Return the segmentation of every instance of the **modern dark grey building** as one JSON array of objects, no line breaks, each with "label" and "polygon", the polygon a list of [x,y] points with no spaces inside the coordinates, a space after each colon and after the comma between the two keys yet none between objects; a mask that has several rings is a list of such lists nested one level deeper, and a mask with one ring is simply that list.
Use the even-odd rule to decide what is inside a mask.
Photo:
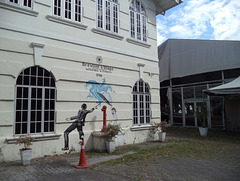
[{"label": "modern dark grey building", "polygon": [[192,127],[196,127],[200,125],[196,118],[195,111],[196,107],[201,103],[206,104],[210,113],[208,117],[208,126],[211,128],[227,129],[229,124],[226,120],[225,109],[226,111],[225,102],[228,100],[222,96],[209,96],[202,91],[230,82],[240,76],[240,41],[201,40],[179,39],[169,39],[158,47],[158,51],[160,71],[160,87],[161,105],[162,119],[169,119],[169,121],[173,126]]}]

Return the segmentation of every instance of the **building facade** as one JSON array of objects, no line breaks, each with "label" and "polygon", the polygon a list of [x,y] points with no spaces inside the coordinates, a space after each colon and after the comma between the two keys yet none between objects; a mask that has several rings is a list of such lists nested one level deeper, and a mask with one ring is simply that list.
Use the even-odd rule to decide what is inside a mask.
[{"label": "building facade", "polygon": [[[101,130],[103,114],[100,106],[107,105],[107,122],[114,120],[111,111],[111,107],[104,102],[97,92],[103,91],[110,96],[112,105],[117,111],[118,122],[123,127],[128,127],[129,129],[118,143],[118,145],[138,143],[148,140],[149,122],[160,120],[159,73],[157,51],[156,14],[161,14],[181,2],[170,0],[166,1],[156,0],[134,0],[128,1],[110,0],[0,0],[0,110],[0,162],[20,159],[19,153],[20,145],[13,144],[20,135],[30,135],[35,138],[32,148],[34,157],[40,157],[46,155],[60,154],[63,146],[63,132],[71,123],[64,118],[76,115],[82,104],[86,103],[89,109],[97,105],[99,109],[88,115],[84,127],[86,150],[93,149],[91,132]],[[70,135],[70,147],[80,151],[78,132],[74,130]]]},{"label": "building facade", "polygon": [[208,117],[208,126],[209,128],[234,130],[230,126],[231,122],[226,122],[226,104],[229,104],[227,100],[220,96],[209,96],[202,91],[230,82],[240,76],[240,41],[201,40],[179,39],[169,39],[158,47],[160,70],[160,87],[162,119],[168,119],[173,126],[186,127],[198,127],[202,124],[197,120],[196,111],[197,106],[204,104],[207,106],[209,112]]}]

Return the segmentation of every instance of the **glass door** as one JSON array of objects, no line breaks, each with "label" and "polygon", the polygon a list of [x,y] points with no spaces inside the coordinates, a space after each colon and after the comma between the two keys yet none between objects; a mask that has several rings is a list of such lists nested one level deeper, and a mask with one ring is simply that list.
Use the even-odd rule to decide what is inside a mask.
[{"label": "glass door", "polygon": [[196,126],[195,115],[195,109],[194,102],[185,102],[184,106],[185,104],[184,114],[185,112],[185,122],[186,126]]}]

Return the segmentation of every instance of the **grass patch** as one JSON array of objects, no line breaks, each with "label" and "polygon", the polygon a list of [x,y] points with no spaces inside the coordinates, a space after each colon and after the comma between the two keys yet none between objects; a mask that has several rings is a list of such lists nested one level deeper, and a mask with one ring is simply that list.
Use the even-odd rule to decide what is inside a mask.
[{"label": "grass patch", "polygon": [[113,165],[121,163],[124,164],[130,164],[136,161],[143,160],[155,157],[180,158],[208,159],[212,159],[217,160],[223,162],[229,162],[236,163],[240,162],[240,157],[237,155],[240,151],[240,135],[237,133],[230,133],[218,131],[210,130],[208,137],[203,137],[199,136],[198,130],[186,130],[180,134],[184,134],[188,137],[180,138],[170,138],[167,142],[156,144],[140,144],[118,147],[114,154],[123,154],[129,152],[135,152],[132,154],[126,155],[120,158],[115,160],[111,160],[100,164],[109,164]]}]

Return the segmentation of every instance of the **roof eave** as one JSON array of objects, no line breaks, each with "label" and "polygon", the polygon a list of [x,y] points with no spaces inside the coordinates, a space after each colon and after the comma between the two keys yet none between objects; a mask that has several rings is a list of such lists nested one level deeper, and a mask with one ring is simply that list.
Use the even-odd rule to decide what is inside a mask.
[{"label": "roof eave", "polygon": [[164,15],[166,13],[164,12],[182,3],[184,1],[182,0],[156,0],[154,1],[156,5],[156,15],[160,14]]}]

